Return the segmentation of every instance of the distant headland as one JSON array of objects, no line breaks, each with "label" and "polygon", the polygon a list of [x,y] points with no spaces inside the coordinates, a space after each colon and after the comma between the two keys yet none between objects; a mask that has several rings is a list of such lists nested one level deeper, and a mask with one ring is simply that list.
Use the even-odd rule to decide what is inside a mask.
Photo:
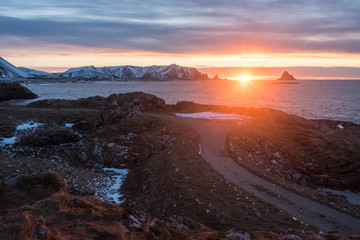
[{"label": "distant headland", "polygon": [[[193,67],[185,67],[174,64],[161,66],[156,65],[145,67],[133,66],[127,65],[121,66],[103,67],[87,66],[72,68],[64,72],[58,73],[49,73],[32,69],[21,67],[17,67],[0,57],[0,80],[14,80],[21,79],[50,81],[55,79],[57,81],[62,79],[66,81],[71,80],[84,80],[88,81],[95,80],[109,80],[114,81],[143,80],[211,80],[206,73],[202,73]],[[215,76],[213,80],[223,80],[219,77]]]}]

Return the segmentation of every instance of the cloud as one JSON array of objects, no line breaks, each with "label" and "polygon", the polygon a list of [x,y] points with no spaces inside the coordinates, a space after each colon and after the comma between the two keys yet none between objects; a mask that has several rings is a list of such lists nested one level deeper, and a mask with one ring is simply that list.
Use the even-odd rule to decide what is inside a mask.
[{"label": "cloud", "polygon": [[[360,27],[360,20],[358,16],[360,9],[360,1],[355,1],[293,0],[295,1],[275,0],[236,1],[224,0],[220,1],[204,0],[192,1],[188,0],[178,1],[155,0],[149,1],[112,1],[108,0],[72,1],[50,1],[40,0],[28,2],[4,0],[0,10],[0,45],[4,46],[4,39],[11,37],[27,39],[45,44],[54,44],[112,49],[116,51],[121,50],[138,50],[165,53],[202,53],[213,54],[259,52],[294,52],[311,51],[350,52],[359,53]],[[13,48],[19,43],[15,42]]]}]

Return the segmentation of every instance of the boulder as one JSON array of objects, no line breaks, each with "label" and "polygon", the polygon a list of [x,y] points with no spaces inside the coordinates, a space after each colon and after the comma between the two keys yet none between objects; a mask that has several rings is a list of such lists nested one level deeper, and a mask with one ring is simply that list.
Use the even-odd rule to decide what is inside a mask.
[{"label": "boulder", "polygon": [[38,95],[34,93],[27,88],[23,86],[17,82],[1,82],[0,85],[0,101],[6,101],[16,99],[34,99],[38,97]]},{"label": "boulder", "polygon": [[153,95],[148,94],[140,92],[133,92],[135,93],[121,94],[114,94],[109,96],[106,100],[105,107],[101,113],[101,118],[104,123],[113,123],[120,119],[125,118],[130,118],[135,117],[141,114],[142,112],[152,110],[159,110],[165,108],[165,102],[164,100]]}]

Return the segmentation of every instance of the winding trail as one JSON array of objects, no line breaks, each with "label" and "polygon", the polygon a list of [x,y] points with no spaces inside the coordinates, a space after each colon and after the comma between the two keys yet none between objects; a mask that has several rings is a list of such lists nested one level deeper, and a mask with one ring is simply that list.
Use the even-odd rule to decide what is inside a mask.
[{"label": "winding trail", "polygon": [[201,155],[213,168],[227,179],[239,187],[248,192],[253,194],[261,199],[274,205],[278,208],[288,213],[296,219],[300,221],[317,227],[322,231],[330,231],[334,230],[349,234],[360,234],[360,219],[351,216],[337,211],[317,202],[289,191],[253,174],[242,167],[231,158],[229,156],[225,146],[226,135],[235,123],[234,121],[197,119],[158,114],[154,115],[151,115],[188,125],[200,134]]}]

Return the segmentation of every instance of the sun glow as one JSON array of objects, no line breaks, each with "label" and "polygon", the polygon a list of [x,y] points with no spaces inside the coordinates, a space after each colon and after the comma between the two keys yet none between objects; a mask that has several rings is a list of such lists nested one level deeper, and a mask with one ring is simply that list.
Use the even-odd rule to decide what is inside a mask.
[{"label": "sun glow", "polygon": [[250,77],[248,76],[244,76],[240,77],[240,79],[242,82],[246,82],[250,80]]}]

